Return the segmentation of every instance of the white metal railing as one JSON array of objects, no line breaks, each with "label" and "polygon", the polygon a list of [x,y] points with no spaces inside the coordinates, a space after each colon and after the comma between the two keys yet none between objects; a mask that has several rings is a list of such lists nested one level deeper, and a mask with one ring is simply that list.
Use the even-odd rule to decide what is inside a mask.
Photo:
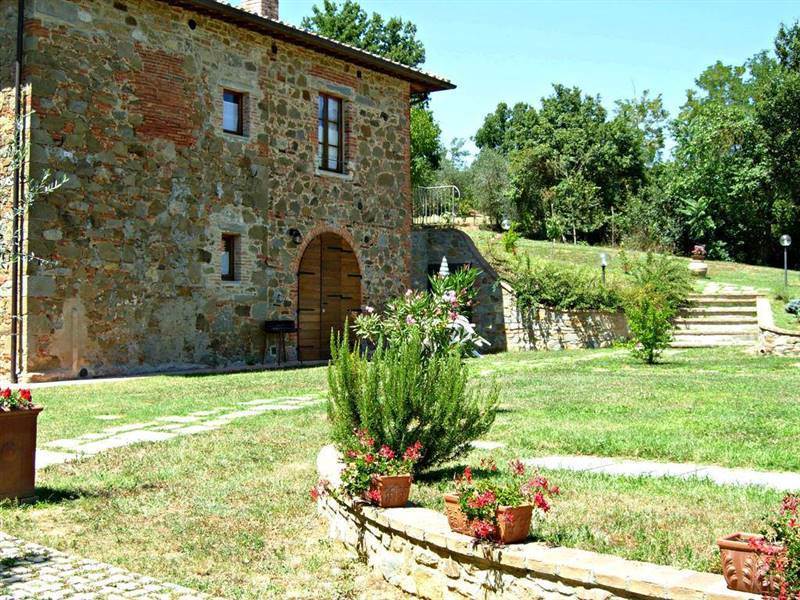
[{"label": "white metal railing", "polygon": [[462,192],[454,185],[442,185],[438,186],[418,187],[414,190],[413,207],[413,220],[415,224],[452,224],[458,214],[458,207]]}]

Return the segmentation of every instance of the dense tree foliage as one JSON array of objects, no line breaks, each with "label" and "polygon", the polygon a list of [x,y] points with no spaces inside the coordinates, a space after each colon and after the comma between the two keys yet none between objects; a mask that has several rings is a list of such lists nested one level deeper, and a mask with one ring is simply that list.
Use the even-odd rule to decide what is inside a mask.
[{"label": "dense tree foliage", "polygon": [[[386,20],[376,12],[370,16],[355,0],[345,0],[341,5],[331,0],[323,0],[322,6],[313,5],[311,16],[303,18],[301,26],[322,35],[387,58],[410,67],[416,67],[425,62],[425,47],[416,37],[417,30],[414,24],[397,17]],[[411,164],[412,186],[430,185],[434,179],[434,173],[439,167],[443,152],[440,129],[427,105],[427,97],[412,98],[411,121]]]},{"label": "dense tree foliage", "polygon": [[[645,92],[639,99],[616,101],[613,113],[608,113],[598,97],[585,94],[579,89],[554,84],[552,95],[542,99],[539,108],[523,102],[510,106],[502,101],[485,119],[473,138],[480,151],[472,169],[493,165],[493,183],[477,188],[478,177],[472,176],[471,202],[498,223],[498,212],[515,219],[529,236],[576,241],[624,241],[641,248],[686,251],[695,243],[706,243],[712,258],[765,263],[776,261],[779,255],[777,236],[786,232],[800,239],[800,24],[781,25],[775,39],[774,52],[760,51],[742,65],[713,64],[699,75],[678,114],[670,121],[659,97]],[[670,154],[663,151],[668,134],[674,143]],[[505,177],[496,172],[503,168],[498,157],[505,159]]]}]

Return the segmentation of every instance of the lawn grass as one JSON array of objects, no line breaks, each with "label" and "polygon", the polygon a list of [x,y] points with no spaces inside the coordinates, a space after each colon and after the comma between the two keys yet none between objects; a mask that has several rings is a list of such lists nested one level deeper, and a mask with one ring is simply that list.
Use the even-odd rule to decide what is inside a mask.
[{"label": "lawn grass", "polygon": [[[46,407],[39,419],[39,443],[100,431],[105,428],[149,421],[161,416],[178,415],[257,399],[284,396],[303,396],[322,397],[327,386],[324,368],[303,368],[295,370],[251,372],[221,375],[161,375],[109,382],[99,382],[35,389],[34,396],[37,403]],[[97,416],[117,416],[113,421],[99,420]]]},{"label": "lawn grass", "polygon": [[[294,412],[273,412],[235,421],[215,432],[115,450],[78,463],[48,468],[39,477],[40,502],[31,506],[0,505],[0,531],[215,594],[236,598],[355,597],[365,589],[365,566],[350,561],[339,548],[326,540],[326,531],[307,495],[316,478],[314,461],[318,448],[330,440],[324,405],[316,404]],[[625,349],[539,353],[506,353],[469,361],[474,377],[496,378],[502,387],[501,412],[486,439],[504,442],[507,446],[491,453],[500,465],[514,457],[526,458],[555,453],[581,453],[797,471],[800,365],[796,359],[754,356],[734,349],[680,351],[667,356],[664,364],[652,367],[633,361]],[[537,536],[544,541],[685,568],[719,572],[714,539],[732,531],[758,529],[760,519],[779,502],[779,492],[715,485],[704,481],[623,477],[549,470],[548,476],[564,490]],[[266,397],[325,393],[325,368],[307,370],[180,378],[158,377],[115,383],[40,389],[36,396],[49,412],[48,436],[62,437],[107,426],[92,415],[125,412],[126,418],[138,420]],[[478,449],[464,459],[420,480],[412,499],[440,510],[442,492],[450,487],[453,473],[491,454]]]},{"label": "lawn grass", "polygon": [[[777,326],[789,329],[799,329],[798,322],[795,316],[785,312],[786,299],[800,297],[800,271],[789,270],[789,287],[783,288],[784,274],[782,269],[719,261],[707,261],[709,268],[708,278],[696,282],[698,291],[708,282],[755,288],[768,296],[772,304],[775,322]],[[517,245],[517,255],[535,257],[570,266],[577,265],[600,271],[599,253],[603,252],[608,255],[607,277],[611,280],[624,277],[619,258],[620,248],[565,244],[537,240],[521,239]],[[470,235],[486,258],[502,271],[504,262],[512,258],[505,253],[494,232],[467,227],[465,231]],[[641,256],[642,253],[629,250],[628,254],[631,258]],[[688,263],[689,259],[680,258]]]}]

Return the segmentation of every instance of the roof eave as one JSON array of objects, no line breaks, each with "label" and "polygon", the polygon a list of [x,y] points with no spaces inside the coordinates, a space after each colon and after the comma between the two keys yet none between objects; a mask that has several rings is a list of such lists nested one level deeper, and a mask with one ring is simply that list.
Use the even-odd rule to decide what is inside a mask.
[{"label": "roof eave", "polygon": [[390,75],[409,82],[412,94],[421,94],[456,89],[455,85],[448,81],[342,44],[275,20],[269,19],[214,0],[163,0],[170,4],[222,19],[240,26],[267,34],[275,38],[315,50],[363,67]]}]

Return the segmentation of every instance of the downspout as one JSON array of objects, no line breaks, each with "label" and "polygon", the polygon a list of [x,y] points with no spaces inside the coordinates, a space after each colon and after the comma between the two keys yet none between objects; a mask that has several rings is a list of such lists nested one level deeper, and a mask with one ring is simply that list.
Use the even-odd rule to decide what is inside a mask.
[{"label": "downspout", "polygon": [[21,251],[20,238],[20,222],[19,211],[22,188],[22,174],[19,156],[23,141],[22,114],[22,68],[24,47],[23,43],[25,0],[18,0],[18,11],[16,41],[15,74],[14,91],[15,96],[14,129],[14,150],[15,154],[12,193],[12,209],[13,213],[12,226],[11,303],[11,338],[10,361],[10,383],[17,383],[18,358],[19,310],[20,299],[19,295],[20,257]]}]

